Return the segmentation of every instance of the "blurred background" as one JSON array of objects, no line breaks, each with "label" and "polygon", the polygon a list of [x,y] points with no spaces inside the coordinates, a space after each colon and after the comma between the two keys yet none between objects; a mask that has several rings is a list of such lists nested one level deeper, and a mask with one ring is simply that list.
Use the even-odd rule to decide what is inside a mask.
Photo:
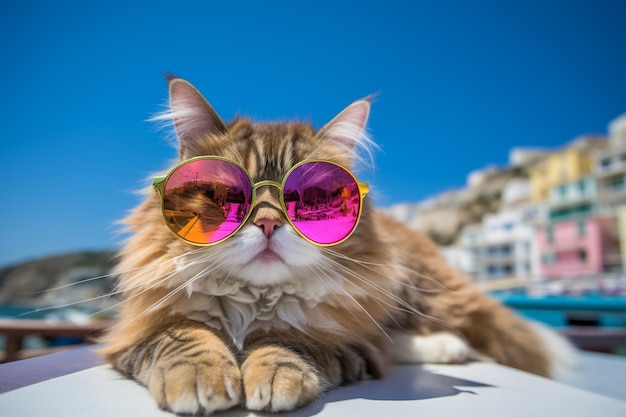
[{"label": "blurred background", "polygon": [[556,326],[624,327],[624,266],[622,206],[626,201],[626,27],[626,2],[618,0],[420,1],[213,2],[184,0],[175,2],[155,1],[34,1],[12,2],[0,6],[2,98],[0,105],[3,128],[0,170],[3,180],[0,216],[0,310],[11,316],[40,307],[60,305],[103,295],[112,290],[106,279],[52,291],[44,290],[108,273],[123,237],[115,223],[140,201],[135,192],[148,184],[148,178],[177,155],[165,131],[146,121],[167,103],[166,73],[176,74],[197,85],[225,121],[239,114],[261,121],[299,119],[320,127],[354,100],[377,93],[368,129],[379,146],[374,166],[358,171],[359,178],[370,183],[375,204],[430,235],[441,245],[451,262],[497,296],[514,297],[574,296],[595,300],[600,305],[571,315],[564,306],[548,306],[536,316]]}]

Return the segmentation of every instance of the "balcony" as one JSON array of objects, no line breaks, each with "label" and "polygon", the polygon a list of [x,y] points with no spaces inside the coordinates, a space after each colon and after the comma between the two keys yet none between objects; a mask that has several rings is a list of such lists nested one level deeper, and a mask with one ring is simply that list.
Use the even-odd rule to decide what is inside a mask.
[{"label": "balcony", "polygon": [[601,158],[595,165],[595,173],[598,178],[602,178],[620,173],[626,173],[626,160],[625,155],[620,155],[619,157],[615,156],[611,157]]}]

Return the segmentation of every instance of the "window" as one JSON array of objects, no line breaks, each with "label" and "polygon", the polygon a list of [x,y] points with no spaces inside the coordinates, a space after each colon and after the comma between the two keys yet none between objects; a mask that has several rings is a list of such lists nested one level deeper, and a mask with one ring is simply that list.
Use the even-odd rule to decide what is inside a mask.
[{"label": "window", "polygon": [[554,241],[554,231],[552,226],[548,226],[546,229],[546,233],[547,241],[551,243],[555,242]]},{"label": "window", "polygon": [[543,264],[546,265],[550,265],[555,263],[555,257],[553,253],[544,253],[541,258]]},{"label": "window", "polygon": [[587,203],[578,205],[578,206],[552,210],[549,215],[550,219],[555,220],[566,218],[571,216],[575,216],[586,215],[590,213],[592,209],[591,205]]},{"label": "window", "polygon": [[577,251],[577,255],[578,259],[581,263],[586,263],[587,259],[587,253],[585,249],[581,249]]},{"label": "window", "polygon": [[605,158],[601,159],[600,164],[603,169],[607,169],[610,165],[611,163],[611,159],[607,157],[608,158]]},{"label": "window", "polygon": [[619,175],[613,176],[607,179],[606,183],[609,190],[611,191],[618,192],[623,190],[625,183],[624,173]]},{"label": "window", "polygon": [[578,182],[578,186],[580,193],[584,195],[586,188],[586,182],[585,180],[581,180]]},{"label": "window", "polygon": [[494,277],[499,275],[499,268],[495,267],[497,266],[490,265],[487,269],[487,273],[490,277]]}]

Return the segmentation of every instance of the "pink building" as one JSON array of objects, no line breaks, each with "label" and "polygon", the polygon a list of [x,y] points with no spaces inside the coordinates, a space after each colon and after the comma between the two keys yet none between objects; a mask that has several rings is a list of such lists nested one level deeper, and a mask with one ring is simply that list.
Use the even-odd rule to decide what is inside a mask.
[{"label": "pink building", "polygon": [[617,225],[615,219],[595,217],[584,217],[575,219],[562,221],[550,224],[537,230],[537,241],[539,252],[541,256],[541,276],[548,278],[560,278],[595,275],[613,270],[620,265],[619,245]]}]

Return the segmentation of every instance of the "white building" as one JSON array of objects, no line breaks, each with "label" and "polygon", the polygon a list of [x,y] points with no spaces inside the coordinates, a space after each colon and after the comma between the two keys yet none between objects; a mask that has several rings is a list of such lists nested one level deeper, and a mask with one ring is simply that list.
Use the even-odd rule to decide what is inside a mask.
[{"label": "white building", "polygon": [[469,259],[462,270],[479,282],[501,279],[514,278],[529,280],[540,276],[540,261],[535,238],[535,228],[546,220],[548,211],[547,207],[541,204],[527,203],[504,209],[497,213],[484,216],[482,225],[473,225],[465,228],[461,235],[459,246],[465,250]]},{"label": "white building", "polygon": [[615,209],[626,202],[626,113],[612,121],[609,125],[609,146],[596,151],[592,155],[592,170],[597,182],[597,195],[599,202],[600,210],[605,214],[610,214],[614,213]]}]

